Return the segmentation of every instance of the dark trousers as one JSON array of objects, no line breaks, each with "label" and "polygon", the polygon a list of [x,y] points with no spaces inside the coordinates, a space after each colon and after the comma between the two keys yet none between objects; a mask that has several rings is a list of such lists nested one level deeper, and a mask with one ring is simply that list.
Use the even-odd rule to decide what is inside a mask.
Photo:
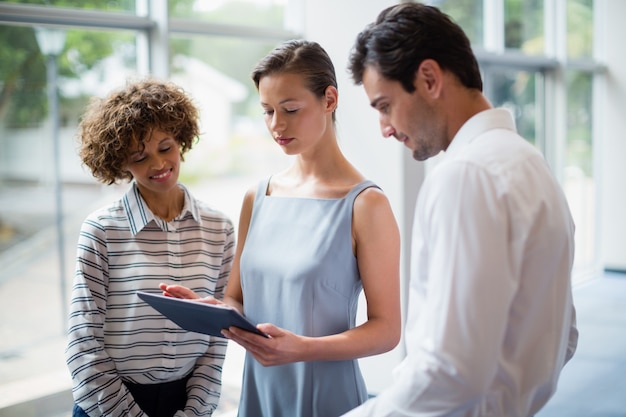
[{"label": "dark trousers", "polygon": [[[179,410],[183,410],[187,400],[186,384],[192,374],[180,380],[159,384],[136,384],[124,382],[140,408],[150,417],[171,417]],[[73,408],[72,417],[90,417],[76,403]]]}]

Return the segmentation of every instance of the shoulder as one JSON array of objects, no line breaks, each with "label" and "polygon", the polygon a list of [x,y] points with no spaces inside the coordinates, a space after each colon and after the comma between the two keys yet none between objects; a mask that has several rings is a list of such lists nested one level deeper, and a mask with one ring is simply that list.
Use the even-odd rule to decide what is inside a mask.
[{"label": "shoulder", "polygon": [[353,213],[356,219],[364,219],[367,221],[376,221],[379,216],[392,215],[389,201],[383,190],[374,184],[366,188],[357,195],[354,202]]},{"label": "shoulder", "polygon": [[388,203],[388,199],[387,197],[380,187],[372,183],[372,184],[363,189],[355,198],[355,207],[358,205],[366,208],[371,206],[375,206],[381,204]]},{"label": "shoulder", "polygon": [[194,198],[194,203],[196,207],[201,218],[206,221],[210,221],[214,223],[224,224],[226,226],[232,226],[233,223],[231,218],[222,211],[216,208],[209,204],[204,201]]},{"label": "shoulder", "polygon": [[353,227],[353,235],[357,242],[360,242],[360,247],[378,247],[380,244],[389,245],[393,242],[399,243],[399,229],[389,201],[384,192],[376,186],[370,186],[363,190],[356,198],[354,202],[352,223]]},{"label": "shoulder", "polygon": [[90,213],[83,221],[80,228],[79,241],[84,244],[88,241],[98,242],[102,244],[107,241],[112,234],[125,238],[130,235],[129,222],[123,206],[120,202],[115,202],[100,208]]},{"label": "shoulder", "polygon": [[120,222],[127,221],[127,215],[124,206],[123,201],[120,199],[105,205],[93,211],[85,218],[84,223],[98,224],[102,226],[114,225]]},{"label": "shoulder", "polygon": [[257,185],[249,187],[246,191],[244,195],[241,207],[240,216],[240,226],[243,224],[248,224],[252,215],[255,199],[261,185],[257,183]]}]

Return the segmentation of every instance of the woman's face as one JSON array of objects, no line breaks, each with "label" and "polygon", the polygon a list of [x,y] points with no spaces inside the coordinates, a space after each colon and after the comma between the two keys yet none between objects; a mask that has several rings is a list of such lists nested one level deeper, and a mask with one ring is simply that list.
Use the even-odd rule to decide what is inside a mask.
[{"label": "woman's face", "polygon": [[154,194],[158,194],[166,192],[176,186],[178,179],[181,159],[180,152],[180,145],[171,134],[158,130],[153,130],[149,138],[144,141],[142,147],[138,142],[131,146],[127,164],[127,170],[132,174],[138,185],[143,195],[147,193]]},{"label": "woman's face", "polygon": [[337,99],[336,88],[328,87],[324,97],[318,97],[307,88],[301,75],[289,73],[269,74],[260,79],[258,88],[266,125],[270,133],[286,154],[291,155],[300,154],[316,146],[328,134],[333,132],[332,113],[336,107]]}]

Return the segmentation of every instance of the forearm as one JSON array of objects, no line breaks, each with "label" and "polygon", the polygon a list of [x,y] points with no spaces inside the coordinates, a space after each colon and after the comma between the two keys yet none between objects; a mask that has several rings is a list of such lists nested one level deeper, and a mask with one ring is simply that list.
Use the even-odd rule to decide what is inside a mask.
[{"label": "forearm", "polygon": [[237,298],[227,295],[226,294],[224,298],[222,301],[226,304],[234,308],[242,314],[244,314],[243,305],[244,304],[237,299]]},{"label": "forearm", "polygon": [[69,342],[66,351],[66,361],[72,377],[74,398],[76,403],[86,411],[92,414],[113,417],[140,417],[145,415],[136,403],[119,376],[113,360],[106,353],[105,349],[96,337],[99,327],[91,321],[88,314],[73,313],[70,322]]},{"label": "forearm", "polygon": [[222,368],[225,357],[227,346],[227,341],[220,338],[211,338],[210,346],[206,353],[198,359],[194,368],[192,377],[190,379],[187,386],[188,395],[185,410],[185,415],[192,417],[211,416],[218,405],[221,393]]},{"label": "forearm", "polygon": [[398,344],[400,336],[399,326],[387,320],[381,319],[371,319],[361,325],[347,331],[333,335],[318,337],[304,337],[303,343],[305,347],[302,361],[317,361],[350,360],[384,353],[392,349]]}]

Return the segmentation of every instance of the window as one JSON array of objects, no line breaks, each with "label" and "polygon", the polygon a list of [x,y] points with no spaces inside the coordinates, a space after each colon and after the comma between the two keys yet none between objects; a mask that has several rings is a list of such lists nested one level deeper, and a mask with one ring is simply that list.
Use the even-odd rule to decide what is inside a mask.
[{"label": "window", "polygon": [[[237,223],[241,203],[245,191],[263,176],[268,175],[289,162],[289,158],[278,149],[268,133],[261,115],[262,111],[255,86],[249,75],[254,64],[275,46],[276,42],[269,40],[253,40],[234,37],[199,35],[173,35],[170,40],[170,50],[175,51],[179,45],[185,45],[184,53],[174,54],[170,69],[171,79],[191,92],[201,109],[202,133],[200,140],[186,157],[181,179],[209,202],[213,201]],[[217,186],[220,192],[210,193]]]},{"label": "window", "polygon": [[514,117],[519,134],[543,151],[543,127],[542,118],[544,114],[543,107],[543,79],[540,73],[521,70],[501,69],[491,69],[485,72],[485,92],[490,98],[492,105],[504,107],[510,110]]},{"label": "window", "polygon": [[238,25],[244,27],[250,27],[281,28],[285,27],[285,11],[286,0],[272,0],[258,1],[250,0],[228,1],[184,1],[178,0],[170,2],[170,16],[173,18],[191,19],[220,24]]},{"label": "window", "polygon": [[[576,255],[574,265],[574,281],[583,281],[597,268],[595,207],[596,195],[593,162],[592,122],[593,118],[593,79],[599,67],[593,60],[593,0],[568,0],[561,2],[538,0],[447,1],[440,0],[432,2],[454,18],[469,33],[484,75],[485,93],[494,105],[507,107],[512,111],[520,134],[540,149],[563,186],[576,224]],[[476,34],[481,32],[481,25],[485,34],[482,38]],[[477,10],[483,10],[483,17],[477,14]]]},{"label": "window", "polygon": [[567,71],[566,76],[568,113],[567,114],[567,131],[565,149],[565,162],[564,187],[576,225],[576,265],[582,268],[593,264],[596,255],[595,250],[596,235],[593,218],[595,218],[596,182],[594,178],[592,126],[593,122],[592,103],[592,75],[588,73],[579,71]]},{"label": "window", "polygon": [[505,49],[521,50],[525,53],[532,55],[540,55],[544,53],[544,13],[543,0],[508,0],[504,2],[504,45]]},{"label": "window", "polygon": [[[1,326],[0,349],[6,355],[22,355],[26,346],[34,346],[49,337],[64,333],[67,320],[67,296],[72,282],[76,238],[80,222],[107,193],[105,188],[95,184],[88,173],[83,170],[77,156],[74,136],[80,113],[90,96],[103,94],[124,80],[125,75],[136,74],[136,36],[130,31],[106,32],[71,28],[63,29],[64,42],[58,55],[46,58],[40,51],[34,28],[2,25],[0,31],[5,57],[0,65],[0,76],[3,92],[0,107],[0,194],[3,203],[0,212],[0,255],[2,266],[0,280],[5,290],[17,283],[28,283],[29,293],[7,299],[7,293],[3,292],[2,315],[8,317],[18,310],[25,297],[34,296],[33,304],[40,296],[54,300],[52,309],[30,309],[20,316],[24,322],[3,321]],[[52,119],[54,105],[47,93],[49,71],[52,64],[57,70],[55,95],[58,103],[56,136]],[[8,378],[22,378],[46,369],[25,366],[17,375],[7,375]],[[36,269],[37,261],[47,257],[51,263],[45,270]]]},{"label": "window", "polygon": [[[236,225],[244,192],[264,176],[287,164],[288,159],[275,144],[265,128],[256,90],[249,74],[253,65],[281,40],[297,36],[283,28],[287,4],[286,0],[222,1],[171,0],[168,4],[171,15],[162,17],[161,0],[123,1],[0,1],[0,110],[0,313],[3,318],[14,317],[19,310],[19,320],[2,320],[0,327],[0,410],[15,396],[11,390],[6,397],[3,390],[54,372],[62,376],[53,378],[69,396],[69,379],[63,355],[69,298],[72,284],[78,232],[83,219],[93,210],[118,197],[127,189],[127,184],[108,186],[98,184],[82,166],[76,152],[75,132],[85,105],[91,96],[100,96],[147,72],[166,74],[189,92],[201,109],[201,139],[186,156],[180,178],[196,195],[229,215]],[[37,41],[36,32],[42,26],[62,33],[62,49],[46,57]],[[148,51],[167,51],[169,67],[163,68]],[[169,33],[164,39],[153,36],[160,22],[168,21]],[[238,394],[225,392],[222,404],[238,399]],[[231,379],[235,386],[240,383],[240,372],[233,371]],[[236,362],[242,362],[242,355],[229,355]],[[47,394],[29,390],[32,396]],[[42,308],[23,308],[25,303]]]},{"label": "window", "polygon": [[437,0],[430,3],[446,12],[450,16],[462,27],[473,45],[482,45],[484,38],[483,22],[484,10],[482,0]]}]

